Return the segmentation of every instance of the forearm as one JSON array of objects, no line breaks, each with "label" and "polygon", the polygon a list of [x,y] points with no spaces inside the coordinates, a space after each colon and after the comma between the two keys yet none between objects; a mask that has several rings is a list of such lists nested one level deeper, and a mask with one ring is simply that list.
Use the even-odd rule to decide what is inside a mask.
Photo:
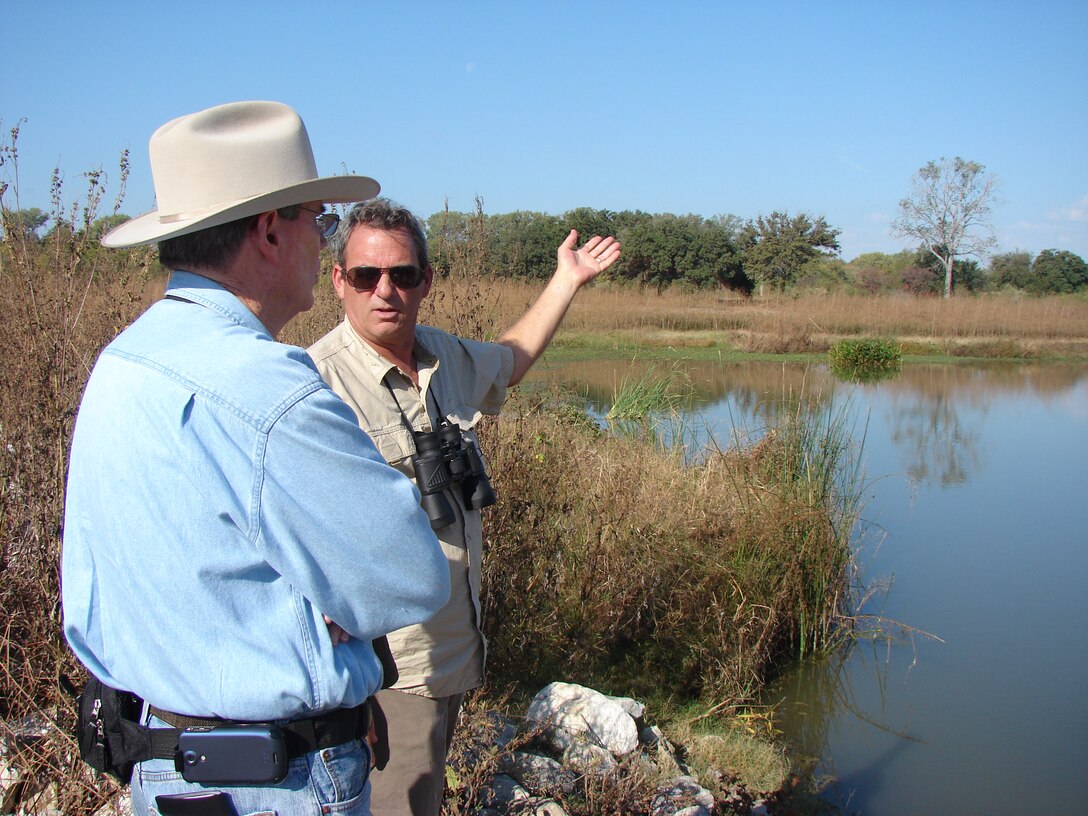
[{"label": "forearm", "polygon": [[497,341],[513,350],[514,366],[509,385],[517,385],[551,342],[579,288],[578,284],[568,279],[557,271],[539,297],[513,326],[506,330]]},{"label": "forearm", "polygon": [[614,238],[594,236],[582,247],[575,249],[578,233],[572,229],[557,251],[557,268],[543,293],[522,317],[500,337],[498,342],[510,348],[514,356],[514,368],[509,385],[516,385],[548,346],[579,289],[616,261],[620,255],[620,245]]}]

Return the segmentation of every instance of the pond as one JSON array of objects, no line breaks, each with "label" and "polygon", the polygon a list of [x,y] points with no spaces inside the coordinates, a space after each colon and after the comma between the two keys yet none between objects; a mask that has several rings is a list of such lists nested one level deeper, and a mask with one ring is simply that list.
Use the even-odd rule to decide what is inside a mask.
[{"label": "pond", "polygon": [[[856,547],[865,585],[880,588],[862,611],[904,625],[896,641],[861,641],[841,655],[803,663],[768,690],[767,702],[777,704],[779,726],[799,755],[813,758],[817,775],[828,779],[824,797],[846,814],[1084,813],[1088,807],[1088,471],[1088,365],[909,365],[895,378],[862,387],[838,382],[823,365],[692,363],[682,367],[696,394],[683,426],[724,446],[738,432],[757,433],[782,397],[803,394],[848,414],[861,448],[866,485]],[[579,385],[602,413],[635,363],[593,361],[552,366],[537,376]]]}]

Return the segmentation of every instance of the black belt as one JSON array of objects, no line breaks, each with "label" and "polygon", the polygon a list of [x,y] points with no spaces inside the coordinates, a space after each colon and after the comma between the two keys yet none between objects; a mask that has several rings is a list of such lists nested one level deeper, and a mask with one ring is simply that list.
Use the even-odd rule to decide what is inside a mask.
[{"label": "black belt", "polygon": [[[289,757],[293,759],[315,751],[340,745],[353,740],[367,737],[370,723],[368,702],[353,708],[343,708],[308,718],[275,723],[283,733]],[[177,753],[178,735],[184,728],[197,727],[217,727],[256,724],[244,721],[191,717],[170,712],[149,705],[149,712],[175,728],[151,728],[153,758],[173,759]]]}]

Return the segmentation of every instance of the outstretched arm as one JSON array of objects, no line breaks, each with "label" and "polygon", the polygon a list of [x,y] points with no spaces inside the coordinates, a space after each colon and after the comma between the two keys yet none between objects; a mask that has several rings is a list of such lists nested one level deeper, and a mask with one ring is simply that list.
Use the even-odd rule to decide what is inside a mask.
[{"label": "outstretched arm", "polygon": [[584,285],[610,266],[620,257],[620,244],[612,236],[604,238],[595,235],[581,247],[575,250],[578,234],[576,230],[572,230],[557,251],[557,268],[546,288],[520,319],[499,338],[498,342],[512,349],[514,356],[514,366],[509,385],[516,385],[548,346],[578,290]]}]

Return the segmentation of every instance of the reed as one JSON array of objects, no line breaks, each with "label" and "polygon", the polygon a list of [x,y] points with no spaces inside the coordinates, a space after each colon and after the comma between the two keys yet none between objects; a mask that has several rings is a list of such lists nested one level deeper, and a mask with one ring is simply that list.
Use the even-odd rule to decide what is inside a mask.
[{"label": "reed", "polygon": [[686,388],[684,373],[676,364],[667,372],[661,374],[655,365],[651,365],[640,372],[636,369],[626,374],[611,401],[611,406],[604,418],[610,422],[637,420],[646,421],[656,414],[675,414],[682,405]]},{"label": "reed", "polygon": [[852,467],[843,423],[800,411],[788,415],[754,447],[715,452],[692,464],[679,449],[664,450],[627,435],[611,436],[559,409],[523,395],[501,420],[485,427],[485,440],[500,501],[486,518],[485,619],[491,644],[492,682],[542,683],[557,676],[655,700],[668,696],[748,700],[784,660],[834,646],[851,605],[850,538],[858,494],[856,482],[837,477]]},{"label": "reed", "polygon": [[[0,368],[0,556],[0,606],[4,611],[0,648],[0,737],[6,748],[4,760],[17,777],[5,779],[7,806],[31,813],[50,808],[73,815],[91,811],[115,791],[111,782],[94,779],[79,759],[73,734],[74,704],[67,681],[80,682],[84,671],[65,646],[61,633],[58,567],[62,532],[67,451],[75,415],[87,375],[100,348],[147,305],[149,272],[145,253],[104,253],[92,229],[104,193],[101,173],[90,173],[82,198],[70,207],[64,205],[60,173],[53,177],[53,230],[42,239],[22,229],[7,201],[17,201],[17,189],[0,184],[0,340],[5,350],[5,363]],[[17,127],[0,147],[0,165],[15,172]],[[121,158],[122,187],[128,166]]]}]

